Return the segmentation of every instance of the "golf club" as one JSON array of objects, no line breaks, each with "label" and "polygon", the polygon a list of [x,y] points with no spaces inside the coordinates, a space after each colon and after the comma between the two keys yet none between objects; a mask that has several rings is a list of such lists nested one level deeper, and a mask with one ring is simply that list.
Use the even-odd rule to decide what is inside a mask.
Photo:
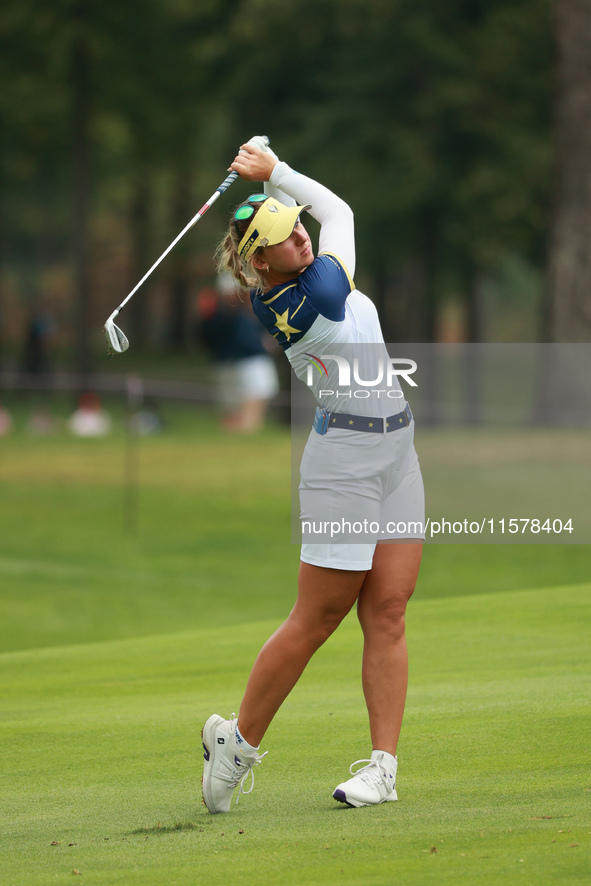
[{"label": "golf club", "polygon": [[[181,239],[197,222],[213,204],[230,186],[238,177],[238,173],[232,171],[201,208],[137,284],[124,300],[109,317],[104,326],[105,335],[108,343],[113,352],[124,353],[129,347],[129,342],[127,337],[114,321],[117,316],[126,304],[168,254]],[[259,147],[263,148],[269,144],[269,139],[265,136],[253,139]]]}]

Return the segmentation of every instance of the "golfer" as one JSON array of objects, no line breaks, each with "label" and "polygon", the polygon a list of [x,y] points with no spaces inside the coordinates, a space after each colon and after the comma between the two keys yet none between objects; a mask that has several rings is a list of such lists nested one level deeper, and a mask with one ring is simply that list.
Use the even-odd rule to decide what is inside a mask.
[{"label": "golfer", "polygon": [[[240,285],[250,289],[254,313],[282,347],[297,376],[312,387],[319,404],[301,464],[300,498],[303,533],[297,600],[288,618],[263,646],[252,668],[237,719],[212,715],[203,726],[204,765],[203,798],[210,813],[228,812],[235,787],[243,793],[246,779],[261,762],[260,745],[267,728],[311,659],[355,604],[363,635],[362,686],[368,710],[372,755],[349,766],[350,777],[335,788],[333,798],[355,808],[396,800],[397,746],[404,711],[408,673],[404,612],[417,580],[424,536],[424,496],[422,479],[413,443],[414,424],[411,411],[394,379],[389,395],[356,399],[342,395],[336,373],[352,347],[369,352],[366,362],[378,365],[386,350],[374,303],[354,287],[355,253],[353,214],[347,204],[322,185],[292,170],[256,137],[242,147],[231,166],[247,182],[264,182],[265,194],[253,194],[233,214],[226,237],[218,250],[219,270],[231,272]],[[365,535],[336,540],[314,533],[327,512],[335,519],[352,517],[370,528]],[[317,258],[300,216],[306,209],[321,224]],[[326,374],[309,372],[312,357],[341,354],[341,358],[322,361]]]}]

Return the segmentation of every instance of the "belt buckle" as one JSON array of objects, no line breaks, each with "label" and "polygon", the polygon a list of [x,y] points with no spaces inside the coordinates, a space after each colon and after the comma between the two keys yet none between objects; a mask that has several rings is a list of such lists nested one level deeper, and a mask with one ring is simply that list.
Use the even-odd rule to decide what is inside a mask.
[{"label": "belt buckle", "polygon": [[321,435],[325,435],[327,432],[331,413],[325,408],[317,406],[315,414],[313,427],[316,432]]}]

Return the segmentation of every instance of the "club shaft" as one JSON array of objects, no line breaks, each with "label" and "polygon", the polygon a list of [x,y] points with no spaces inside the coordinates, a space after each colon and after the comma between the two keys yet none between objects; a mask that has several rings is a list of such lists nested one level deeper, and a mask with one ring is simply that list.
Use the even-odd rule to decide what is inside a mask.
[{"label": "club shaft", "polygon": [[187,232],[191,229],[213,204],[230,186],[238,177],[238,173],[232,171],[201,208],[198,212],[189,222],[162,254],[113,313],[109,319],[112,320],[116,317],[125,305]]}]

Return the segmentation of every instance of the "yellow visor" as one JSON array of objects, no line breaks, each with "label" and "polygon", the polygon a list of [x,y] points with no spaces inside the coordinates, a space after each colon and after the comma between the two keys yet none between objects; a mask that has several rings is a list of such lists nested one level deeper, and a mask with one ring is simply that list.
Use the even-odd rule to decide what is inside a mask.
[{"label": "yellow visor", "polygon": [[311,208],[312,205],[288,207],[270,196],[255,214],[238,247],[238,251],[241,258],[246,261],[251,257],[259,246],[265,247],[278,244],[288,239],[292,233],[302,212]]}]

